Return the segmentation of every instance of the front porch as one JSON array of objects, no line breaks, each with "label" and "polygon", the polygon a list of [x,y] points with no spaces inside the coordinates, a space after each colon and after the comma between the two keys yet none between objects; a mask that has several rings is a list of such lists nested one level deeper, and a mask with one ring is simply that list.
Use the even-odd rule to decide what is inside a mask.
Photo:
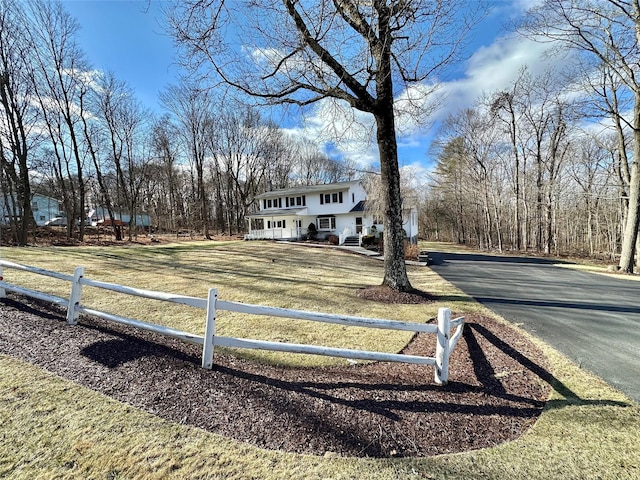
[{"label": "front porch", "polygon": [[244,235],[244,240],[301,240],[307,233],[307,229],[299,227],[297,228],[279,228],[257,229],[253,229],[248,233]]},{"label": "front porch", "polygon": [[[244,240],[285,240],[300,241],[306,239],[308,235],[308,228],[298,227],[296,228],[278,228],[252,229],[244,236]],[[338,237],[338,245],[351,246],[362,246],[362,237],[374,233],[370,228],[362,227],[361,232],[355,232],[353,228],[345,227],[341,232],[326,230],[319,230],[317,233],[319,240],[323,240],[332,235]]]}]

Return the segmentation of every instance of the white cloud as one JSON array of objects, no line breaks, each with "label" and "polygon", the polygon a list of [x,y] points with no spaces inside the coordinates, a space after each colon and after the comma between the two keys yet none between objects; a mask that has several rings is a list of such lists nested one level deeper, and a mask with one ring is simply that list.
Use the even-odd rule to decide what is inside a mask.
[{"label": "white cloud", "polygon": [[402,178],[406,185],[419,192],[424,190],[430,179],[430,169],[420,162],[415,162],[408,165],[405,165],[400,168]]},{"label": "white cloud", "polygon": [[318,102],[305,118],[301,127],[291,130],[295,135],[309,138],[316,142],[322,143],[329,154],[342,157],[355,162],[362,167],[368,166],[378,161],[378,153],[374,137],[373,117],[369,114],[352,109],[344,102],[328,99]]},{"label": "white cloud", "polygon": [[509,88],[517,78],[522,68],[527,66],[530,72],[534,75],[552,67],[557,60],[544,56],[550,46],[519,37],[501,37],[489,46],[478,49],[470,59],[463,77],[443,85],[446,97],[446,108],[440,111],[438,117],[443,118],[448,114],[460,109],[470,107],[481,95],[502,89]]}]

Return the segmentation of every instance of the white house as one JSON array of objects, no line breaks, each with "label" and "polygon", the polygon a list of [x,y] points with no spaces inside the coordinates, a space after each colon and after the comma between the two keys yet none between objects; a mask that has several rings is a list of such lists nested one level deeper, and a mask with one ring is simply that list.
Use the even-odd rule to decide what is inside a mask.
[{"label": "white house", "polygon": [[[33,194],[31,200],[31,207],[36,225],[41,226],[45,225],[46,222],[51,220],[56,217],[59,217],[64,215],[62,204],[59,200],[39,194]],[[5,205],[4,196],[0,196],[0,220],[4,223],[8,225],[12,209],[13,211],[12,205]],[[13,202],[13,197],[9,197],[9,203]]]},{"label": "white house", "polygon": [[[300,240],[309,234],[308,228],[310,224],[315,225],[320,240],[332,235],[338,237],[340,246],[346,242],[361,244],[362,236],[376,232],[382,232],[384,228],[381,217],[377,218],[365,209],[367,196],[360,180],[328,184],[297,187],[266,192],[255,197],[259,204],[259,211],[247,216],[250,231],[244,238],[248,240],[259,239],[279,239]],[[417,210],[415,206],[410,206],[403,213],[403,227],[411,241],[417,241],[418,231]]]},{"label": "white house", "polygon": [[[112,223],[108,210],[104,207],[98,207],[90,210],[90,217],[92,222],[109,224]],[[136,214],[134,220],[134,225],[138,227],[143,227],[147,228],[151,226],[151,218],[148,214],[143,213],[139,214]],[[119,209],[113,212],[114,220],[117,222],[121,222],[128,225],[132,214],[123,212]]]}]

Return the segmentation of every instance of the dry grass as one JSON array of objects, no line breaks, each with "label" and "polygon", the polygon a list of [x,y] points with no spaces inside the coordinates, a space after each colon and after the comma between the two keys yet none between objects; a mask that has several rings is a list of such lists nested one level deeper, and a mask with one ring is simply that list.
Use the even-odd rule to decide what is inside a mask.
[{"label": "dry grass", "polygon": [[[424,322],[436,316],[437,305],[396,305],[392,307],[358,297],[360,288],[379,284],[383,275],[381,262],[344,252],[269,243],[268,242],[201,242],[141,247],[100,247],[17,249],[4,249],[4,259],[70,274],[77,265],[85,266],[85,277],[145,289],[156,290],[205,298],[209,288],[217,288],[220,299],[254,304],[359,316]],[[327,346],[396,352],[402,349],[409,339],[410,333],[348,327],[259,316],[252,316],[220,311],[217,317],[216,329],[220,335],[300,343],[315,343]],[[84,287],[82,302],[84,306],[200,334],[204,333],[204,311],[192,308]],[[66,282],[6,268],[4,276],[7,282],[28,286],[36,286],[41,291],[68,298],[70,285]],[[245,355],[284,364],[315,365],[342,362],[337,359],[278,353],[244,351]],[[411,282],[418,289],[433,291],[432,285],[440,280],[434,273],[422,267],[410,267]]]},{"label": "dry grass", "polygon": [[[550,348],[542,345],[551,360],[554,390],[546,412],[523,438],[491,449],[423,459],[393,459],[377,460],[306,456],[256,449],[192,427],[168,422],[19,361],[0,355],[0,478],[23,479],[41,478],[212,479],[499,479],[640,479],[640,407],[618,392],[582,370]],[[377,284],[381,279],[380,262],[340,253],[247,243],[204,244],[114,249],[2,249],[3,258],[70,273],[73,265],[84,263],[89,277],[142,287],[203,296],[209,286],[219,286],[222,298],[289,307],[314,309],[395,318],[424,319],[434,315],[437,307],[444,304],[459,312],[486,311],[423,266],[409,269],[414,286],[440,296],[441,304],[404,306],[374,305],[358,299],[354,292],[359,286]],[[164,317],[164,306],[155,313],[168,322],[201,328],[201,319],[185,315],[179,319]],[[223,328],[241,330],[236,317]],[[100,301],[99,295],[86,292],[88,299]]]}]

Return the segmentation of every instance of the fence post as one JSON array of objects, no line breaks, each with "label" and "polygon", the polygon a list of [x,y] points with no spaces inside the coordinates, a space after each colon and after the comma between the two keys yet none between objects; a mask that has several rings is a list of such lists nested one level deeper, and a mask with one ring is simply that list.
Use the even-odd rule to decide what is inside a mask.
[{"label": "fence post", "polygon": [[79,314],[76,307],[80,304],[82,292],[82,286],[80,282],[84,275],[84,266],[79,266],[75,268],[69,301],[66,320],[69,325],[76,325]]},{"label": "fence post", "polygon": [[448,381],[449,358],[450,350],[449,340],[450,338],[450,330],[451,310],[447,308],[439,308],[438,313],[438,325],[436,350],[435,381],[438,385],[446,385]]},{"label": "fence post", "polygon": [[206,321],[204,339],[202,358],[202,368],[211,370],[213,367],[213,360],[215,331],[216,310],[217,296],[217,289],[209,289],[209,292],[207,306]]},{"label": "fence post", "polygon": [[[6,298],[6,289],[0,287],[0,299],[5,298]],[[0,265],[0,281],[3,281],[3,272],[2,265]]]}]

